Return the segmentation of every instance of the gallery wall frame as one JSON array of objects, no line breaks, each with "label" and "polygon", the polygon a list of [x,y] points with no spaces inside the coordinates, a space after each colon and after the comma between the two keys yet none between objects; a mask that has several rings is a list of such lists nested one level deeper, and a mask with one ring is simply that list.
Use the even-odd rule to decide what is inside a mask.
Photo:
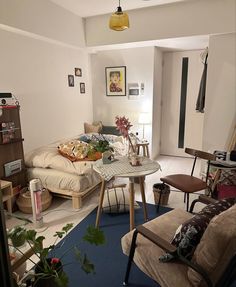
[{"label": "gallery wall frame", "polygon": [[113,67],[107,67],[105,68],[106,86],[106,95],[109,96],[126,96],[126,66],[117,66]]},{"label": "gallery wall frame", "polygon": [[82,69],[80,68],[75,68],[75,76],[80,77],[82,77]]},{"label": "gallery wall frame", "polygon": [[81,82],[80,85],[80,92],[81,94],[85,93],[85,83]]},{"label": "gallery wall frame", "polygon": [[74,87],[74,76],[72,75],[68,75],[68,86],[70,87]]}]

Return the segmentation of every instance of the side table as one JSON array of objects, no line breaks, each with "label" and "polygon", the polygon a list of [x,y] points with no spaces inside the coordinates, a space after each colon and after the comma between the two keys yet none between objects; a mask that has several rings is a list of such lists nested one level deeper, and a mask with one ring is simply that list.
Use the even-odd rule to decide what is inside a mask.
[{"label": "side table", "polygon": [[148,142],[144,142],[142,143],[137,143],[136,146],[137,151],[137,155],[140,155],[141,149],[142,147],[142,153],[144,157],[146,157],[150,158],[149,149],[149,144]]},{"label": "side table", "polygon": [[95,226],[97,227],[99,226],[104,196],[106,184],[113,176],[117,177],[128,178],[129,180],[129,195],[130,203],[129,201],[130,221],[130,230],[133,230],[135,226],[134,211],[134,199],[135,195],[134,184],[134,179],[137,178],[139,179],[140,189],[142,198],[143,206],[144,218],[146,222],[148,218],[146,205],[145,192],[143,177],[154,173],[160,169],[160,165],[156,162],[146,158],[142,162],[142,166],[131,166],[127,157],[122,157],[110,164],[104,165],[101,160],[97,161],[93,168],[99,173],[100,173],[102,180],[99,203],[97,213],[96,221]]}]

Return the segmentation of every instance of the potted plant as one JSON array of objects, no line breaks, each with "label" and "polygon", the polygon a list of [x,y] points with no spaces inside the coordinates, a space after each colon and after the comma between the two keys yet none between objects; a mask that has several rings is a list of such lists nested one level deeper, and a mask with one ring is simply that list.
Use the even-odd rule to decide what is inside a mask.
[{"label": "potted plant", "polygon": [[7,234],[8,236],[11,240],[13,247],[20,247],[24,245],[26,240],[25,236],[26,230],[23,226],[15,226],[15,227],[9,230]]},{"label": "potted plant", "polygon": [[[38,236],[35,230],[22,230],[22,235],[26,241],[32,249],[34,253],[38,258],[40,262],[36,263],[32,259],[28,259],[35,264],[35,273],[32,282],[32,286],[37,287],[48,287],[46,286],[55,287],[64,287],[68,286],[68,278],[66,274],[63,270],[63,264],[66,264],[63,261],[63,257],[65,254],[59,258],[55,257],[55,253],[56,249],[63,245],[66,238],[57,245],[58,241],[68,234],[69,231],[73,226],[72,222],[64,226],[60,231],[55,232],[54,236],[55,240],[53,244],[47,247],[43,247],[44,236]],[[83,240],[91,244],[99,245],[105,243],[104,235],[102,231],[92,226],[89,226],[83,238]],[[84,272],[89,273],[94,272],[94,266],[87,257],[86,254],[82,254],[77,246],[71,246],[71,248],[65,252],[67,252],[72,249],[74,249],[77,259],[81,267]],[[17,248],[16,249],[24,255],[21,250]],[[71,262],[66,262],[67,265]]]}]

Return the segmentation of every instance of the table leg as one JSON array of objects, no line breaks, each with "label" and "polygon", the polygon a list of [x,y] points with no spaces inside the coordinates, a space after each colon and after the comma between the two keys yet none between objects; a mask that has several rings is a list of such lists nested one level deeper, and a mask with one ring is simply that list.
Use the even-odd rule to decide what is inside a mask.
[{"label": "table leg", "polygon": [[130,231],[134,229],[135,228],[134,217],[134,178],[129,178],[129,186],[130,202]]},{"label": "table leg", "polygon": [[97,213],[95,226],[98,227],[99,227],[100,218],[102,209],[103,202],[105,190],[105,187],[106,183],[104,179],[102,179],[101,189],[100,194],[99,203]]},{"label": "table leg", "polygon": [[144,177],[139,177],[140,190],[142,198],[143,206],[144,217],[145,221],[148,221],[147,211],[146,202],[145,196],[144,183]]}]

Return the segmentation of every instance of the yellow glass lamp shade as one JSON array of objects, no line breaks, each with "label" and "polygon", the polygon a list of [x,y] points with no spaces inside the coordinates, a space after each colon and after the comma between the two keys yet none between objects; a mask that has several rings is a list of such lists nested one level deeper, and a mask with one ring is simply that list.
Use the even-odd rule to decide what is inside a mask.
[{"label": "yellow glass lamp shade", "polygon": [[123,12],[120,6],[117,9],[117,11],[111,15],[110,19],[109,24],[110,29],[117,31],[122,31],[128,28],[129,28],[129,18],[127,13]]}]

